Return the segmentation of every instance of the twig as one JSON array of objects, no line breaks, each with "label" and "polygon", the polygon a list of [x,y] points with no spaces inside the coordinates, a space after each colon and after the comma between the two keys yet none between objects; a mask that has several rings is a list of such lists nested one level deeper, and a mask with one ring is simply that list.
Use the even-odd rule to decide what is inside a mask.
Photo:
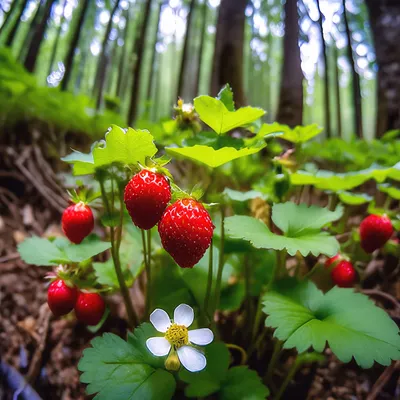
[{"label": "twig", "polygon": [[366,289],[362,290],[363,293],[370,296],[376,296],[385,298],[387,300],[392,303],[395,307],[396,308],[400,308],[400,304],[399,303],[395,297],[389,294],[382,291],[380,291],[376,289]]},{"label": "twig", "polygon": [[1,257],[0,258],[0,263],[3,263],[14,260],[19,258],[20,256],[18,252],[17,252]]},{"label": "twig", "polygon": [[400,361],[396,361],[398,362],[393,363],[384,370],[384,371],[379,377],[373,386],[370,393],[367,397],[366,400],[375,400],[378,394],[380,394],[382,390],[391,377],[395,370],[400,369]]}]

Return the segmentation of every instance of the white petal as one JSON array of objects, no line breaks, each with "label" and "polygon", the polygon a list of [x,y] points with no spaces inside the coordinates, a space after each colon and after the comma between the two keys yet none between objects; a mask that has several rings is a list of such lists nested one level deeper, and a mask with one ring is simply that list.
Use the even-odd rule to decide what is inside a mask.
[{"label": "white petal", "polygon": [[164,310],[160,309],[156,309],[151,313],[150,318],[150,320],[155,329],[160,332],[165,333],[170,325],[172,324],[168,315]]},{"label": "white petal", "polygon": [[214,338],[213,332],[210,329],[206,328],[200,328],[202,329],[197,329],[189,331],[188,333],[189,341],[197,345],[206,345],[212,342]]},{"label": "white petal", "polygon": [[197,372],[203,370],[206,366],[206,359],[204,355],[193,347],[189,346],[182,346],[181,348],[177,349],[177,353],[180,361],[187,370],[191,372]]},{"label": "white petal", "polygon": [[188,327],[191,325],[194,319],[194,313],[193,309],[189,306],[185,304],[181,304],[175,309],[174,314],[174,323]]},{"label": "white petal", "polygon": [[146,345],[147,347],[153,355],[158,356],[164,356],[168,354],[171,348],[171,346],[167,339],[166,339],[162,337],[153,337],[148,339],[147,338]]}]

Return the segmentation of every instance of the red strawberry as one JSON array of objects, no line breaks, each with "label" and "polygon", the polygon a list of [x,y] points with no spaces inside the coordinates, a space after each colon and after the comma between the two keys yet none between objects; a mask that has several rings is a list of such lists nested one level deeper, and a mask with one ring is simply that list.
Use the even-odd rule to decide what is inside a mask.
[{"label": "red strawberry", "polygon": [[158,229],[163,247],[173,258],[180,267],[185,268],[191,268],[201,259],[211,242],[214,226],[208,213],[202,204],[191,198],[186,198],[175,202],[166,209],[158,225]]},{"label": "red strawberry", "polygon": [[66,208],[62,216],[62,228],[64,233],[70,241],[76,244],[81,243],[84,238],[90,234],[94,227],[94,220],[92,211],[89,206],[82,202],[80,202],[70,206]]},{"label": "red strawberry", "polygon": [[78,295],[78,291],[76,288],[68,286],[63,280],[57,279],[51,283],[48,289],[48,303],[49,307],[53,314],[57,317],[67,314],[73,310]]},{"label": "red strawberry", "polygon": [[166,177],[159,173],[144,169],[138,173],[130,180],[125,189],[124,198],[124,202],[134,224],[141,229],[148,230],[155,226],[159,221],[163,213],[171,198],[171,192],[170,185]]},{"label": "red strawberry", "polygon": [[327,259],[325,263],[325,267],[329,267],[333,264],[338,262],[341,258],[340,254],[338,254],[333,257]]},{"label": "red strawberry", "polygon": [[100,321],[103,316],[105,309],[105,303],[102,297],[97,293],[88,293],[80,292],[75,305],[75,312],[76,316],[79,321],[88,325],[97,325]]},{"label": "red strawberry", "polygon": [[356,279],[357,275],[355,270],[352,264],[348,261],[342,259],[337,265],[331,272],[331,276],[332,280],[336,285],[340,287],[347,288],[352,287]]},{"label": "red strawberry", "polygon": [[381,248],[390,238],[393,233],[393,227],[391,222],[389,218],[385,215],[381,216],[375,215],[370,215],[361,222],[360,226],[360,230],[361,246],[366,253],[371,253],[377,249]]}]

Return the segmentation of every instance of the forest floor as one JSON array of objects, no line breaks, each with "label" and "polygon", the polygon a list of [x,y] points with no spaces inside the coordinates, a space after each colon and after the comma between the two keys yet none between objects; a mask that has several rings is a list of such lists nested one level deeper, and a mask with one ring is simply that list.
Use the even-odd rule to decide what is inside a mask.
[{"label": "forest floor", "polygon": [[[19,177],[13,173],[20,184],[16,190],[14,184],[4,185],[0,192],[0,351],[1,360],[21,372],[44,400],[80,400],[85,398],[85,386],[79,382],[79,374],[77,366],[83,350],[95,335],[90,332],[72,317],[57,319],[52,317],[46,302],[46,270],[26,265],[19,257],[15,246],[28,235],[54,235],[61,234],[59,221],[61,215],[57,205],[49,203],[48,196],[24,176]],[[315,368],[306,367],[299,371],[294,382],[290,386],[285,399],[365,400],[386,400],[400,398],[400,361],[388,367],[377,366],[368,370],[362,370],[353,363],[342,364],[327,350],[327,362],[322,366]],[[112,296],[107,299],[111,312],[106,322],[98,334],[107,331],[123,336],[126,328],[123,316],[124,311],[119,296]],[[400,283],[393,278],[383,290],[394,297],[385,299],[385,303],[380,303],[398,322],[400,315],[400,310],[391,299],[400,297]],[[12,391],[6,389],[0,378],[0,397],[5,400],[13,398]],[[371,278],[368,286],[377,292],[376,300],[381,300],[381,288],[371,283]],[[2,396],[1,382],[5,391]]]}]

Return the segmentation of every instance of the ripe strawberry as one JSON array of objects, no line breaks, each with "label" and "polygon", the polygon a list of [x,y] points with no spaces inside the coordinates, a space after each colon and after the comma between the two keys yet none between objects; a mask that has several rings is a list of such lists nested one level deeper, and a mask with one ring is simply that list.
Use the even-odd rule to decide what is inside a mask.
[{"label": "ripe strawberry", "polygon": [[94,227],[94,220],[92,211],[89,206],[82,202],[80,202],[70,206],[66,208],[62,216],[62,228],[64,233],[71,242],[77,244],[81,243],[84,238],[90,234]]},{"label": "ripe strawberry", "polygon": [[159,221],[163,213],[171,198],[171,191],[169,182],[164,175],[150,170],[144,169],[132,177],[125,189],[124,198],[124,202],[134,224],[141,229],[148,230],[155,226]]},{"label": "ripe strawberry", "polygon": [[173,258],[180,267],[185,268],[191,268],[201,259],[211,242],[214,226],[208,213],[202,204],[191,198],[186,198],[177,201],[166,209],[158,225],[158,229],[163,247]]},{"label": "ripe strawberry", "polygon": [[381,248],[390,238],[393,232],[393,227],[391,222],[389,218],[385,215],[381,216],[375,215],[370,215],[361,222],[360,226],[360,230],[361,246],[366,253],[371,253],[377,249]]},{"label": "ripe strawberry", "polygon": [[75,305],[75,312],[76,316],[79,321],[88,325],[97,325],[100,321],[103,316],[105,309],[105,303],[102,297],[97,293],[88,293],[80,292]]},{"label": "ripe strawberry", "polygon": [[339,253],[333,257],[327,259],[325,263],[325,267],[329,267],[333,264],[338,262],[341,258],[340,254]]},{"label": "ripe strawberry", "polygon": [[331,272],[331,276],[332,280],[336,285],[340,287],[347,288],[352,287],[356,279],[357,275],[355,270],[352,264],[348,261],[342,259],[337,265]]},{"label": "ripe strawberry", "polygon": [[57,279],[51,283],[48,289],[48,303],[49,307],[53,314],[57,317],[67,314],[73,310],[78,295],[78,291],[76,288],[68,286],[63,280]]}]

